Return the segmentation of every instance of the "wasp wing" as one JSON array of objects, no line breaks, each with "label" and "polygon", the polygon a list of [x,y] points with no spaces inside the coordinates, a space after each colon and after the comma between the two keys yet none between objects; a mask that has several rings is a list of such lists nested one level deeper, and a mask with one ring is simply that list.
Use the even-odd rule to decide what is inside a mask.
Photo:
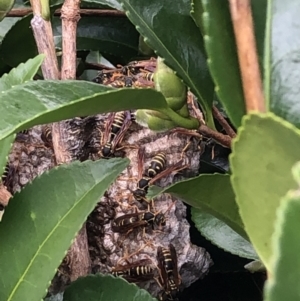
[{"label": "wasp wing", "polygon": [[156,181],[166,176],[172,174],[170,173],[176,172],[176,173],[180,171],[189,167],[189,165],[182,165],[183,160],[180,160],[180,161],[173,165],[167,168],[159,173],[149,181],[149,186],[153,184]]},{"label": "wasp wing", "polygon": [[131,115],[130,111],[125,111],[125,117],[124,121],[120,130],[115,137],[113,141],[113,149],[115,149],[122,141],[124,137],[132,122],[131,121]]},{"label": "wasp wing", "polygon": [[178,263],[177,256],[175,248],[173,244],[171,244],[169,245],[171,257],[173,262],[173,271],[174,281],[177,287],[178,286],[179,286],[181,282],[181,281],[178,270]]},{"label": "wasp wing", "polygon": [[103,135],[101,141],[102,146],[105,145],[108,140],[110,133],[113,122],[115,117],[115,113],[113,112],[108,115],[107,120],[105,126],[104,134]]}]

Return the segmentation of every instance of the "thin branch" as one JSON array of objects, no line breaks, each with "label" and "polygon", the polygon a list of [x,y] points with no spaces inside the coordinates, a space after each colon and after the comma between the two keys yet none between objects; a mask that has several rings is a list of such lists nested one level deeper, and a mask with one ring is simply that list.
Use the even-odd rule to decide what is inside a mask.
[{"label": "thin branch", "polygon": [[76,79],[76,42],[77,24],[80,18],[79,9],[80,11],[80,0],[65,0],[64,4],[63,4],[61,12],[62,12],[61,16],[62,22],[62,38],[63,36],[62,45],[62,62],[61,79]]},{"label": "thin branch", "polygon": [[34,35],[38,50],[39,53],[45,54],[45,58],[41,66],[44,78],[44,79],[48,79],[52,80],[59,79],[60,75],[59,74],[58,63],[56,55],[52,29],[51,22],[43,19],[41,15],[41,4],[39,0],[31,0],[31,4],[33,9],[34,16],[31,21],[31,25]]},{"label": "thin branch", "polygon": [[216,131],[213,130],[206,126],[207,125],[202,124],[199,128],[198,130],[199,132],[200,133],[206,137],[212,138],[218,142],[218,143],[227,148],[231,148],[231,145],[232,139],[229,135],[225,135]]},{"label": "thin branch", "polygon": [[[62,59],[61,80],[76,79],[76,42],[77,24],[80,18],[80,0],[65,0],[61,10],[62,28]],[[88,247],[86,228],[85,224],[84,224],[71,246],[68,252],[70,262],[69,266],[70,270],[70,277],[71,281],[75,281],[78,277],[87,275],[90,271],[91,265]],[[53,124],[52,128],[53,144],[57,161],[60,164],[72,162],[73,157],[69,147],[70,135],[67,129],[67,121],[62,121],[57,123]]]},{"label": "thin branch", "polygon": [[229,0],[231,14],[237,47],[242,80],[247,112],[253,111],[264,112],[266,111],[263,92],[262,83],[259,67],[253,24],[251,8],[251,0]]},{"label": "thin branch", "polygon": [[[80,9],[79,14],[82,16],[91,16],[110,17],[126,17],[126,15],[124,12],[116,10],[90,9]],[[32,13],[32,9],[31,8],[19,9],[15,8],[10,11],[6,16],[9,17],[22,17]],[[54,16],[61,16],[61,9],[57,9],[54,13]]]},{"label": "thin branch", "polygon": [[212,109],[213,116],[218,120],[220,124],[224,129],[228,135],[232,138],[236,137],[236,133],[235,132],[223,116],[217,108],[216,106],[213,106]]}]

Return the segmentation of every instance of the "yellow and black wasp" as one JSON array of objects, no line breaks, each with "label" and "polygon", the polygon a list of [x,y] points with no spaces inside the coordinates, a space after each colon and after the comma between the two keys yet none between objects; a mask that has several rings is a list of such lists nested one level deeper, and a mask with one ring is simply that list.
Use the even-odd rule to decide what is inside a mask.
[{"label": "yellow and black wasp", "polygon": [[41,139],[45,144],[46,146],[51,147],[53,146],[52,141],[52,131],[51,126],[52,125],[48,124],[46,125],[42,128]]},{"label": "yellow and black wasp", "polygon": [[131,124],[131,113],[128,111],[121,111],[123,112],[111,113],[109,116],[106,123],[105,128],[104,134],[102,135],[101,142],[101,147],[99,153],[100,156],[104,158],[109,158],[113,156],[116,150],[119,150],[123,147],[117,148],[122,141],[127,131]]},{"label": "yellow and black wasp", "polygon": [[156,181],[166,176],[171,174],[173,172],[177,172],[183,169],[187,168],[187,165],[182,165],[182,160],[175,164],[167,168],[166,167],[166,154],[162,152],[155,155],[148,166],[144,172],[143,170],[145,149],[141,147],[138,152],[138,176],[139,180],[137,184],[137,189],[133,191],[133,195],[136,200],[140,202],[146,201],[146,197],[149,187]]},{"label": "yellow and black wasp", "polygon": [[151,260],[147,259],[143,259],[124,265],[120,265],[112,268],[111,273],[112,275],[122,277],[128,281],[131,282],[137,283],[146,281],[150,280],[154,278],[154,271]]},{"label": "yellow and black wasp", "polygon": [[148,210],[148,211],[126,214],[119,217],[112,221],[111,226],[113,232],[122,233],[127,233],[134,229],[139,228],[149,228],[149,227],[153,229],[156,227],[160,228],[161,227],[166,225],[166,219],[164,214],[159,212],[158,213],[154,213]]},{"label": "yellow and black wasp", "polygon": [[160,295],[159,298],[160,301],[173,301],[178,300],[179,287],[181,283],[181,279],[178,270],[177,256],[175,248],[172,244],[169,244],[169,248],[162,247],[158,247],[157,251],[157,255],[158,267],[160,271],[160,276],[159,283],[163,290]]}]

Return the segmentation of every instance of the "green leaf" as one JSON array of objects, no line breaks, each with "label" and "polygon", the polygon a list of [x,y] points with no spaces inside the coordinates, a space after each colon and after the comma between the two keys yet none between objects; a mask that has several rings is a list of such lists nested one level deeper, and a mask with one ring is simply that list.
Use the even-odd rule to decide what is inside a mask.
[{"label": "green leaf", "polygon": [[[30,23],[33,16],[31,13],[16,22],[5,35],[0,46],[0,56],[6,63],[12,67],[14,67],[27,60],[38,55],[37,49]],[[21,44],[24,47],[20,47]]]},{"label": "green leaf", "polygon": [[271,2],[267,0],[251,0],[251,4],[252,14],[254,25],[254,29],[256,41],[256,45],[259,58],[259,62],[261,74],[265,73],[264,72],[263,68],[264,62],[264,52],[265,40],[267,20],[267,10],[268,2]]},{"label": "green leaf", "polygon": [[[113,55],[119,57],[120,62],[126,63],[138,54],[138,45],[139,35],[135,28],[127,18],[123,17],[103,17],[99,18],[89,17],[82,17],[78,23],[77,32],[77,50],[97,50],[104,55],[107,54]],[[61,17],[55,17],[52,21],[56,47],[61,48],[62,39],[61,26]]]},{"label": "green leaf", "polygon": [[281,198],[285,195],[287,191],[295,186],[293,179],[290,172],[292,167],[299,158],[300,132],[294,126],[271,113],[266,114],[253,114],[245,116],[237,137],[232,146],[233,151],[230,157],[232,172],[231,182],[234,190],[242,219],[247,233],[256,251],[268,270],[270,270],[270,257],[272,253],[271,242],[271,237],[274,230],[275,214]]},{"label": "green leaf", "polygon": [[[113,112],[132,109],[149,109],[158,110],[172,119],[173,115],[180,120],[180,116],[168,108],[166,101],[162,94],[152,89],[116,89],[89,82],[70,80],[68,81],[34,81],[16,86],[0,94],[0,103],[2,107],[2,117],[0,120],[0,140],[5,137],[19,131],[33,126],[39,124],[49,123],[79,116],[86,116],[101,113]],[[181,117],[183,121],[189,120]]]},{"label": "green leaf", "polygon": [[[139,35],[135,28],[126,17],[105,17],[99,18],[81,17],[77,29],[77,50],[99,50],[104,54],[108,54],[119,57],[120,63],[125,63],[138,53],[138,41]],[[14,24],[3,39],[0,49],[0,57],[8,64],[14,67],[32,57],[36,56],[38,53],[30,23],[32,17],[32,13]],[[55,16],[52,21],[55,45],[59,48],[61,47],[61,19]],[[25,47],[20,47],[21,44]]]},{"label": "green leaf", "polygon": [[196,227],[203,236],[210,241],[215,245],[224,250],[232,254],[237,255],[244,258],[253,259],[259,259],[251,244],[246,240],[234,231],[228,226],[223,222],[209,214],[195,208],[192,208],[192,219]]},{"label": "green leaf", "polygon": [[245,108],[241,78],[235,40],[229,8],[229,1],[209,0],[202,0],[203,14],[204,39],[208,60],[209,69],[216,87],[216,92],[220,101],[226,110],[228,116],[234,125],[236,127],[240,126],[242,117],[245,113]]},{"label": "green leaf", "polygon": [[1,42],[3,38],[10,29],[20,18],[12,17],[5,17],[0,23],[0,42]]},{"label": "green leaf", "polygon": [[191,3],[192,8],[191,12],[191,16],[196,24],[199,28],[201,32],[202,36],[204,36],[203,22],[202,21],[203,7],[201,1],[202,0],[192,0]]},{"label": "green leaf", "polygon": [[[190,0],[183,0],[174,2],[173,0],[165,0],[162,5],[161,0],[152,0],[151,4],[138,0],[122,0],[121,2],[128,17],[136,27],[139,32],[145,38],[145,42],[161,56],[165,59],[166,64],[170,66],[183,80],[197,97],[206,114],[207,122],[210,127],[214,128],[214,125],[211,113],[211,109],[213,98],[214,86],[207,68],[205,51],[202,37],[196,25],[190,15]],[[170,24],[172,28],[170,31]]]},{"label": "green leaf", "polygon": [[103,5],[106,5],[112,8],[122,11],[123,9],[121,3],[120,5],[120,1],[114,0],[86,0],[83,2],[90,3],[95,3]]},{"label": "green leaf", "polygon": [[265,49],[265,79],[264,77],[266,101],[270,110],[279,116],[300,128],[300,95],[298,89],[299,83],[299,65],[300,39],[298,38],[299,34],[300,21],[299,17],[300,11],[300,2],[293,0],[283,1],[279,0],[270,1],[270,7],[268,11],[268,22],[270,22],[266,34],[267,37]]},{"label": "green leaf", "polygon": [[239,215],[237,204],[235,202],[235,197],[231,185],[229,175],[215,174],[211,175],[207,174],[203,174],[195,178],[177,183],[162,191],[165,193],[170,193],[183,200],[190,205],[212,215],[221,220],[231,227],[235,231],[245,238],[247,238],[242,221]]},{"label": "green leaf", "polygon": [[17,67],[13,69],[7,74],[3,75],[0,79],[0,91],[5,91],[13,87],[14,86],[21,84],[27,81],[31,81],[41,65],[45,56],[46,55],[42,54],[40,55],[39,55],[33,59],[29,59],[26,63],[22,63]]},{"label": "green leaf", "polygon": [[15,135],[11,135],[1,140],[0,141],[0,178],[0,180],[2,175],[6,164],[8,160],[8,156],[10,152],[12,145],[15,139]]},{"label": "green leaf", "polygon": [[0,3],[0,21],[2,21],[2,20],[11,9],[12,8],[14,4],[14,0],[1,0]]},{"label": "green leaf", "polygon": [[[300,273],[300,262],[299,255],[300,251],[299,230],[300,206],[300,192],[299,188],[293,191],[289,191],[282,201],[277,211],[277,217],[275,225],[275,231],[273,237],[273,255],[271,268],[265,290],[265,301],[280,301],[284,300],[289,301],[300,301],[300,295],[299,283]],[[293,168],[294,177],[297,178],[298,186],[300,184],[299,180],[300,166],[299,161]]]},{"label": "green leaf", "polygon": [[91,275],[84,278],[80,278],[71,284],[65,291],[63,301],[80,301],[84,300],[93,301],[104,301],[127,300],[150,301],[156,301],[157,299],[153,298],[148,292],[140,288],[133,284],[129,284],[128,282],[121,278],[117,278],[110,275],[99,275]]},{"label": "green leaf", "polygon": [[127,159],[114,158],[110,160],[75,162],[52,169],[41,176],[33,180],[32,184],[28,185],[11,199],[0,224],[0,265],[3,272],[0,275],[0,299],[9,301],[40,300],[45,294],[48,286],[55,273],[56,269],[63,258],[71,242],[91,211],[109,186],[128,163]]}]

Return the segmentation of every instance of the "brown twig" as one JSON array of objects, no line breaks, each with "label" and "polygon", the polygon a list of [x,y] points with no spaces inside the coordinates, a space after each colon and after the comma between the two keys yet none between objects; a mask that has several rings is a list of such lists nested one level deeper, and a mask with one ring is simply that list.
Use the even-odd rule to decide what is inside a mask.
[{"label": "brown twig", "polygon": [[264,112],[266,111],[263,92],[256,48],[256,44],[253,27],[253,23],[251,9],[251,0],[229,0],[231,14],[234,30],[238,53],[238,56],[241,73],[247,112],[253,111]]},{"label": "brown twig", "polygon": [[[90,9],[80,9],[79,14],[82,16],[91,16],[110,17],[126,17],[126,15],[124,12],[116,10]],[[9,17],[22,17],[32,13],[32,9],[31,8],[19,9],[15,8],[10,11],[6,16]],[[61,16],[61,9],[57,9],[54,13],[54,16]]]},{"label": "brown twig", "polygon": [[61,10],[62,28],[62,38],[63,36],[62,45],[62,64],[61,77],[64,81],[64,79],[76,79],[76,42],[77,24],[80,18],[79,9],[80,11],[80,0],[65,0]]},{"label": "brown twig", "polygon": [[231,148],[231,145],[232,139],[229,135],[225,135],[216,131],[213,130],[206,126],[207,125],[202,124],[198,130],[199,132],[200,133],[206,137],[212,138],[218,142],[218,143],[227,148]]},{"label": "brown twig", "polygon": [[236,133],[235,132],[217,108],[216,106],[213,106],[212,109],[213,116],[218,120],[220,124],[224,129],[228,135],[232,138],[236,137]]},{"label": "brown twig", "polygon": [[39,0],[31,0],[31,4],[33,9],[34,16],[31,21],[31,25],[34,35],[38,50],[39,53],[45,54],[45,58],[41,66],[44,78],[45,79],[59,79],[60,75],[59,74],[58,63],[56,55],[52,29],[51,22],[43,19],[41,15],[41,4]]},{"label": "brown twig", "polygon": [[[61,10],[62,28],[62,61],[61,80],[76,79],[76,42],[77,24],[80,18],[80,0],[65,0]],[[69,268],[71,281],[75,281],[78,277],[87,275],[90,271],[91,266],[87,238],[86,228],[84,224],[71,246],[68,253],[70,260]],[[58,164],[69,163],[71,162],[73,158],[72,154],[69,150],[69,134],[67,130],[67,124],[65,120],[57,123],[53,124],[52,129],[53,144],[57,162]]]}]

